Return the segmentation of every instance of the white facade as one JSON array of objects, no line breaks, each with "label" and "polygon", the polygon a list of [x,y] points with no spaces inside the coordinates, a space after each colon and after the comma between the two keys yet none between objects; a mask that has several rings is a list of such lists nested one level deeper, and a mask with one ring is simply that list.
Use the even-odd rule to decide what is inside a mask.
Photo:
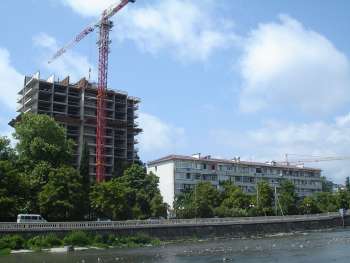
[{"label": "white facade", "polygon": [[226,181],[230,181],[239,186],[245,192],[251,194],[255,194],[256,190],[256,183],[259,181],[267,181],[272,187],[276,186],[278,187],[282,180],[287,179],[294,183],[299,196],[307,196],[317,192],[322,191],[321,170],[317,169],[292,166],[240,161],[241,160],[233,160],[213,159],[209,157],[201,158],[199,156],[193,157],[187,156],[171,155],[148,163],[148,172],[152,172],[158,176],[160,180],[160,190],[165,202],[166,202],[172,207],[175,196],[189,189],[193,189],[196,184],[203,181],[211,182],[215,187],[220,188],[220,182]]},{"label": "white facade", "polygon": [[169,162],[164,162],[159,166],[152,166],[148,167],[147,172],[152,172],[158,176],[159,178],[159,186],[163,199],[163,201],[172,206],[175,196],[175,182],[174,184],[175,176],[175,163],[171,161],[167,161]]}]

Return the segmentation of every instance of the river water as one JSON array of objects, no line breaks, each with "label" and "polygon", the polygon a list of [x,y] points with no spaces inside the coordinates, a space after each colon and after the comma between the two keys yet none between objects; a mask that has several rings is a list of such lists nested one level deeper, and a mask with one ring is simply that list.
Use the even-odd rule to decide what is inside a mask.
[{"label": "river water", "polygon": [[20,254],[0,257],[0,263],[115,263],[149,263],[153,262],[178,263],[203,263],[226,262],[249,262],[253,263],[276,262],[300,262],[304,263],[311,262],[350,262],[350,229],[339,230],[316,232],[285,234],[279,234],[267,237],[260,238],[204,240],[196,242],[185,242],[157,247],[153,247],[133,249],[121,249],[93,250],[65,253],[40,253]]}]

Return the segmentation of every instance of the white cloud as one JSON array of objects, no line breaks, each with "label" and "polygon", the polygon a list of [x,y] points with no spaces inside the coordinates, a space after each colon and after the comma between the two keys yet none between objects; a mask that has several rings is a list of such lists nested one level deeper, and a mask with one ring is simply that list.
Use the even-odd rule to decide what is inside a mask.
[{"label": "white cloud", "polygon": [[[348,115],[338,117],[333,121],[329,123],[321,121],[317,122],[299,124],[287,122],[272,121],[264,123],[262,127],[258,129],[249,130],[243,133],[221,130],[212,131],[213,138],[216,138],[216,142],[223,147],[234,149],[244,155],[254,154],[254,160],[265,161],[273,160],[282,161],[285,153],[297,154],[301,155],[326,157],[331,156],[341,156],[350,157],[350,119]],[[324,175],[330,177],[337,182],[342,183],[348,175],[348,168],[350,164],[350,158],[348,160],[316,163],[305,163],[306,166],[318,166],[324,169]],[[298,158],[304,159],[300,155]]]},{"label": "white cloud", "polygon": [[96,79],[96,74],[94,68],[86,56],[81,55],[74,51],[70,50],[66,53],[49,64],[48,63],[49,58],[51,58],[55,52],[57,52],[60,47],[57,42],[55,38],[45,33],[41,33],[33,37],[33,44],[43,50],[43,53],[40,66],[48,70],[50,74],[54,74],[62,78],[70,76],[71,80],[76,81],[84,77],[88,77],[89,67],[92,71],[92,79]]},{"label": "white cloud", "polygon": [[10,54],[8,50],[0,48],[0,74],[1,78],[0,85],[0,99],[1,103],[7,107],[12,110],[16,108],[17,96],[17,92],[22,88],[24,80],[24,76],[17,71],[11,64],[10,58]]},{"label": "white cloud", "polygon": [[[153,5],[147,4],[135,4],[124,10],[116,17],[116,24],[119,31],[114,35],[120,40],[132,40],[143,50],[147,52],[156,53],[161,50],[166,49],[172,51],[180,60],[198,60],[203,61],[213,54],[214,50],[225,48],[232,44],[232,40],[236,40],[237,36],[232,33],[232,21],[221,19],[216,17],[212,10],[215,2],[210,0],[204,1],[174,0],[156,0]],[[63,2],[82,15],[99,15],[103,9],[115,1],[106,0],[102,1],[92,0],[88,1],[78,0],[63,0]]]},{"label": "white cloud", "polygon": [[70,7],[76,12],[84,16],[97,16],[101,14],[108,7],[117,2],[116,0],[62,0],[63,4],[64,4]]},{"label": "white cloud", "polygon": [[350,101],[350,64],[346,56],[338,50],[328,39],[316,32],[306,28],[296,20],[290,17],[282,15],[279,22],[274,23],[260,24],[257,29],[252,31],[246,41],[242,58],[240,63],[242,76],[244,81],[240,101],[241,110],[247,112],[253,112],[271,107],[282,106],[295,110],[300,109],[304,112],[316,114],[321,113],[330,113],[342,106]]},{"label": "white cloud", "polygon": [[184,145],[185,141],[185,133],[184,129],[165,122],[161,120],[157,117],[147,113],[140,113],[139,115],[140,126],[144,131],[139,135],[140,141],[140,147],[141,155],[146,155],[152,158],[160,158],[158,157],[165,154],[176,153],[178,149]]}]

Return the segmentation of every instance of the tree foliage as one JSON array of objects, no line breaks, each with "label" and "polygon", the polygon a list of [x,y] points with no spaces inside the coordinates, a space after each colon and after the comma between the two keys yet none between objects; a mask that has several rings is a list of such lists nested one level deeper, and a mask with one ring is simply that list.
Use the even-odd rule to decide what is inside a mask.
[{"label": "tree foliage", "polygon": [[286,180],[282,182],[278,191],[278,198],[279,204],[284,214],[290,214],[288,215],[298,214],[298,207],[297,209],[298,198],[295,189],[295,185],[290,181]]},{"label": "tree foliage", "polygon": [[57,167],[63,164],[69,164],[72,156],[72,148],[74,144],[72,140],[66,140],[65,129],[62,127],[50,117],[46,115],[28,114],[23,114],[20,121],[15,126],[14,138],[18,140],[16,148],[21,159],[34,165],[38,162],[43,161],[48,163],[55,167]]},{"label": "tree foliage", "polygon": [[221,217],[247,216],[247,210],[251,203],[251,197],[246,194],[237,186],[231,183],[232,182],[228,182],[223,184],[223,191],[221,195],[221,203],[219,207],[215,209],[215,214]]},{"label": "tree foliage", "polygon": [[185,218],[190,218],[197,217],[206,218],[214,216],[214,209],[218,206],[220,197],[218,191],[211,183],[207,182],[201,182],[194,188],[190,191],[186,192],[181,196],[175,200],[174,204],[175,212],[178,217]]},{"label": "tree foliage", "polygon": [[128,201],[129,200],[130,190],[127,186],[116,179],[112,179],[111,181],[99,183],[94,185],[91,192],[90,197],[92,209],[94,209],[100,217],[107,217],[114,220],[123,220],[128,219],[132,217],[130,205]]},{"label": "tree foliage", "polygon": [[350,191],[350,177],[346,177],[345,185],[346,191]]},{"label": "tree foliage", "polygon": [[19,175],[17,170],[12,162],[8,160],[1,160],[0,163],[0,220],[7,221],[15,217],[19,212],[25,201],[25,194],[26,188],[23,181]]},{"label": "tree foliage", "polygon": [[88,145],[86,141],[85,140],[83,145],[80,162],[79,171],[82,181],[82,194],[83,196],[81,206],[81,219],[88,218],[90,218],[90,195],[89,197],[90,191],[92,178],[90,178],[90,169],[89,158],[90,154],[89,153],[89,149]]},{"label": "tree foliage", "polygon": [[144,168],[135,164],[125,170],[125,171],[123,176],[115,178],[110,181],[101,183],[94,186],[90,195],[91,203],[94,210],[101,216],[105,216],[113,220],[134,219],[143,219],[153,217],[166,217],[167,209],[167,205],[164,203],[158,187],[159,181],[157,177],[153,173],[147,174]]},{"label": "tree foliage", "polygon": [[320,209],[318,206],[316,199],[313,197],[305,197],[302,201],[300,205],[299,209],[302,214],[311,214],[320,213],[321,210]]},{"label": "tree foliage", "polygon": [[17,157],[15,152],[13,148],[11,148],[10,143],[10,139],[9,139],[6,137],[0,137],[0,161],[15,161],[16,157]]},{"label": "tree foliage", "polygon": [[63,166],[61,167],[52,169],[48,175],[48,182],[43,186],[42,190],[39,194],[38,203],[41,213],[51,219],[58,220],[78,219],[81,212],[80,207],[82,200],[82,190],[81,177],[78,172],[78,171],[71,167],[67,166]]},{"label": "tree foliage", "polygon": [[[128,219],[142,219],[154,217],[165,217],[167,212],[167,204],[164,203],[158,187],[160,181],[153,173],[147,174],[145,166],[136,164],[127,167],[126,163],[115,166],[114,172],[117,176],[110,181],[94,185],[90,189],[89,166],[89,154],[87,144],[83,147],[79,170],[73,168],[71,163],[73,142],[66,139],[65,129],[47,115],[24,114],[21,119],[15,126],[14,136],[18,142],[15,149],[12,148],[9,139],[5,137],[0,137],[0,220],[13,220],[18,213],[41,213],[50,220],[81,220],[92,207],[97,215],[107,217],[115,220]],[[274,193],[267,182],[257,182],[257,196],[245,194],[240,187],[228,182],[220,185],[219,190],[209,182],[201,182],[191,189],[176,197],[174,207],[177,217],[186,218],[223,216],[273,215]],[[277,198],[278,204],[285,214],[331,212],[350,207],[350,185],[348,177],[345,182],[346,188],[333,194],[331,184],[324,179],[323,189],[328,192],[317,193],[302,199],[297,196],[294,184],[286,180],[279,186]]]},{"label": "tree foliage", "polygon": [[317,193],[312,196],[314,199],[320,212],[322,213],[329,212],[333,212],[337,211],[338,207],[336,196],[337,195],[329,192],[320,192],[318,193]]},{"label": "tree foliage", "polygon": [[274,195],[273,190],[267,182],[263,181],[257,183],[257,190],[256,207],[258,215],[272,215],[273,213],[273,209],[272,209],[274,201]]}]

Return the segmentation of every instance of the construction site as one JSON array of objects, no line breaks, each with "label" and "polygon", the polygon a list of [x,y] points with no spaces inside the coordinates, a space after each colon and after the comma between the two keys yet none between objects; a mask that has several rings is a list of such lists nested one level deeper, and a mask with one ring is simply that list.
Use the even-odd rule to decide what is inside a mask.
[{"label": "construction site", "polygon": [[[88,35],[98,29],[98,39],[97,43],[98,53],[98,83],[90,83],[84,78],[75,83],[70,83],[69,76],[61,81],[56,81],[54,76],[44,80],[40,78],[40,73],[25,77],[24,86],[19,92],[19,116],[15,119],[19,120],[22,113],[46,114],[52,117],[66,128],[67,138],[71,138],[76,144],[73,164],[78,168],[85,142],[89,148],[90,177],[97,182],[102,182],[111,178],[118,167],[122,162],[133,163],[137,158],[137,149],[134,145],[138,143],[135,138],[141,131],[136,121],[138,106],[140,99],[130,96],[125,92],[108,88],[108,66],[111,40],[110,35],[113,25],[111,18],[127,5],[136,1],[134,0],[121,0],[103,11],[99,20],[86,27],[71,41],[56,52],[48,62],[49,64],[53,63],[82,40]],[[12,125],[17,121],[13,120]]]},{"label": "construction site", "polygon": [[[17,118],[23,113],[45,114],[51,116],[64,127],[66,128],[68,138],[72,139],[75,143],[74,156],[73,164],[78,168],[81,157],[81,154],[85,143],[88,144],[90,157],[90,175],[92,178],[96,176],[96,136],[97,114],[97,97],[98,91],[96,84],[90,83],[84,78],[76,83],[70,83],[69,76],[61,81],[55,81],[53,76],[46,80],[40,79],[40,74],[38,73],[32,76],[26,76],[23,88],[18,92],[19,98],[17,111],[19,114]],[[127,92],[115,90],[106,90],[105,95],[105,132],[103,137],[104,147],[104,172],[107,179],[111,177],[119,162],[124,162],[133,163],[137,158],[137,149],[135,146],[138,142],[135,138],[141,131],[136,121],[138,117],[137,112],[140,102],[139,98],[128,96]]]}]

